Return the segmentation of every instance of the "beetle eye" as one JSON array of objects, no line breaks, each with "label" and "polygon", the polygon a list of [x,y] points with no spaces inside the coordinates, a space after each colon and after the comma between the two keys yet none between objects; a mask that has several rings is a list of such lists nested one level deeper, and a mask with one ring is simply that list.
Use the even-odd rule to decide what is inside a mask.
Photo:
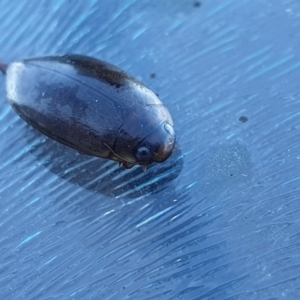
[{"label": "beetle eye", "polygon": [[151,162],[151,158],[152,158],[150,150],[147,147],[143,146],[139,148],[138,148],[136,152],[136,157],[139,163],[142,164],[146,164]]}]

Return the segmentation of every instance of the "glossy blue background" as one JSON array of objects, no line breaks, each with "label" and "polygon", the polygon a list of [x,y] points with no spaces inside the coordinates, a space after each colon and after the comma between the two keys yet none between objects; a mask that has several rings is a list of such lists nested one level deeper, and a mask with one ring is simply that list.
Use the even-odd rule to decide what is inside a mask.
[{"label": "glossy blue background", "polygon": [[[139,168],[132,170],[119,169],[116,163],[83,156],[44,137],[25,124],[14,112],[6,101],[4,75],[0,79],[0,130],[1,136],[0,159],[0,299],[299,299],[300,291],[300,222],[300,176],[299,115],[300,105],[299,66],[300,1],[294,0],[202,0],[200,7],[188,0],[123,0],[89,1],[59,0],[55,1],[39,0],[28,1],[2,0],[0,4],[0,60],[5,62],[52,54],[78,53],[93,56],[117,65],[136,77],[157,93],[172,113],[178,138],[178,148],[166,164],[155,166],[145,173]],[[249,120],[244,123],[238,119],[245,115]]]}]

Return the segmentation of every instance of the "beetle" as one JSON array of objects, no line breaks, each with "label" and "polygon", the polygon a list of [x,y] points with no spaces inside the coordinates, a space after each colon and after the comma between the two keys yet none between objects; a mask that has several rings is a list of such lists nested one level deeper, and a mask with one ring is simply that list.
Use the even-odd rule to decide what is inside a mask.
[{"label": "beetle", "polygon": [[136,165],[141,165],[145,171],[152,162],[161,163],[170,157],[173,151],[176,139],[173,122],[170,113],[160,100],[158,96],[140,82],[119,68],[109,63],[87,56],[72,54],[68,55],[41,57],[22,60],[8,64],[0,63],[0,69],[6,76],[6,89],[9,102],[13,108],[26,122],[45,135],[84,154],[117,161],[124,167],[129,169]]}]

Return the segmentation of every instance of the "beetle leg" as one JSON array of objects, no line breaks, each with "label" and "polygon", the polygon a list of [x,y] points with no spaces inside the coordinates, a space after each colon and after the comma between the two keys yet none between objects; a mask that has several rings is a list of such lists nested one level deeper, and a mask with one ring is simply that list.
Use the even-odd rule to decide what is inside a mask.
[{"label": "beetle leg", "polygon": [[134,164],[128,163],[130,162],[124,161],[126,162],[122,162],[122,166],[127,169],[130,169],[134,167]]},{"label": "beetle leg", "polygon": [[143,168],[144,173],[147,169],[147,166],[145,165],[142,166]]}]

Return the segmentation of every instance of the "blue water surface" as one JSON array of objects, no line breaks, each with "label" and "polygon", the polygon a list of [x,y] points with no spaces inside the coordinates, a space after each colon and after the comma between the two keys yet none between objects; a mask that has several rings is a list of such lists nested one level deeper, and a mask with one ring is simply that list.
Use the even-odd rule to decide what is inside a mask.
[{"label": "blue water surface", "polygon": [[26,1],[2,0],[0,4],[0,61],[8,62],[45,55],[75,53],[90,55],[117,65],[136,77],[158,94],[173,116],[178,142],[174,155],[164,164],[154,166],[144,173],[141,168],[121,169],[116,163],[82,155],[39,134],[18,117],[6,101],[5,76],[0,77],[0,283],[0,299],[189,299],[300,299],[300,146],[300,53],[300,2],[296,0],[216,0],[212,1],[164,0],[92,0],[88,1],[60,0],[53,1],[41,0]]}]

